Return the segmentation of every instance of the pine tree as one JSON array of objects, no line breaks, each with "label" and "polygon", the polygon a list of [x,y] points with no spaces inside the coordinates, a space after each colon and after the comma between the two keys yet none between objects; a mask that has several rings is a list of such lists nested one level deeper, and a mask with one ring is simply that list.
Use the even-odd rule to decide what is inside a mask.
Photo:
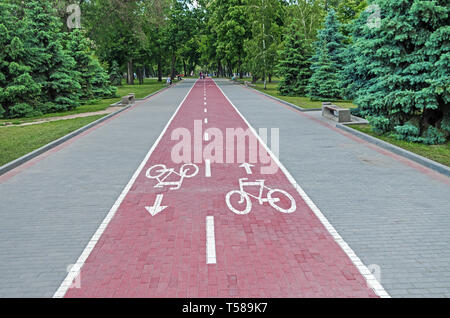
[{"label": "pine tree", "polygon": [[310,49],[310,45],[308,42],[296,28],[297,21],[294,21],[289,28],[289,31],[285,40],[285,45],[282,56],[277,68],[279,73],[282,78],[279,85],[278,89],[282,95],[295,96],[300,96],[304,95],[308,81],[311,75],[310,66],[311,64],[309,60],[311,56]]},{"label": "pine tree", "polygon": [[307,89],[308,93],[307,96],[314,100],[318,100],[329,101],[337,99],[340,97],[339,80],[338,76],[339,72],[335,62],[333,62],[328,54],[328,49],[324,46],[318,53],[318,61],[313,64],[312,68],[314,71],[312,76],[309,81]]},{"label": "pine tree", "polygon": [[322,50],[324,46],[325,47],[330,58],[336,65],[340,69],[342,68],[343,64],[342,54],[345,49],[345,45],[344,44],[345,38],[340,31],[342,27],[340,22],[338,21],[336,13],[334,9],[330,9],[327,15],[322,29],[318,31],[317,40],[314,44],[316,50],[315,54],[312,59],[312,63],[318,61]]},{"label": "pine tree", "polygon": [[392,132],[400,139],[434,144],[443,142],[450,137],[450,71],[448,67],[450,60],[450,29],[449,24],[450,8],[444,0],[427,1],[411,0],[390,1],[386,0],[377,0],[372,3],[378,5],[383,15],[379,29],[366,24],[370,14],[364,12],[356,22],[353,37],[352,53],[354,73],[358,75],[359,83],[353,86],[357,97],[355,101],[376,131],[380,133]]},{"label": "pine tree", "polygon": [[21,39],[23,35],[18,27],[20,23],[19,19],[14,15],[18,10],[17,6],[1,2],[0,5],[0,46],[3,48],[0,51],[0,117],[20,117],[35,114],[34,108],[41,86],[35,82],[30,74],[31,67],[27,63],[27,57],[25,48]]},{"label": "pine tree", "polygon": [[121,86],[122,84],[123,75],[120,69],[119,65],[115,59],[110,66],[109,74],[109,78],[111,83],[116,86]]},{"label": "pine tree", "polygon": [[75,29],[71,32],[66,34],[66,38],[65,45],[70,56],[74,59],[76,64],[73,76],[81,84],[81,92],[80,99],[85,101],[88,100],[109,97],[115,94],[115,88],[111,86],[106,71],[101,66],[98,60],[94,55],[91,49],[92,44],[85,35],[83,31],[79,29]]},{"label": "pine tree", "polygon": [[24,3],[24,18],[22,22],[22,27],[26,39],[24,44],[27,48],[28,58],[32,68],[31,75],[36,82],[40,84],[42,88],[40,98],[40,103],[35,110],[44,113],[55,111],[65,111],[79,106],[79,99],[81,87],[78,81],[78,76],[74,76],[76,64],[75,60],[70,56],[63,46],[61,27],[61,22],[55,15],[55,11],[51,6],[50,1],[41,1],[34,0]]},{"label": "pine tree", "polygon": [[336,17],[335,11],[331,8],[325,20],[323,29],[318,31],[318,40],[315,44],[316,53],[311,59],[312,62],[311,69],[313,73],[309,81],[307,92],[307,96],[312,99],[323,100],[329,100],[338,99],[341,97],[339,76],[343,68],[344,63],[343,59],[343,55],[345,47],[343,43],[344,37],[340,31],[341,26]]}]

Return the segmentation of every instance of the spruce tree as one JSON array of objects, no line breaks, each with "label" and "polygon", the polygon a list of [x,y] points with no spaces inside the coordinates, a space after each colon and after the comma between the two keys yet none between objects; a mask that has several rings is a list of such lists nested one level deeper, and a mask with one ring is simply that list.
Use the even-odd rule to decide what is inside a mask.
[{"label": "spruce tree", "polygon": [[25,2],[24,7],[24,18],[21,24],[25,34],[25,43],[31,67],[31,75],[37,83],[41,85],[40,103],[35,110],[44,113],[55,111],[65,111],[79,106],[79,99],[81,87],[78,81],[78,77],[75,73],[76,62],[63,47],[63,43],[60,20],[55,16],[55,11],[51,6],[50,1],[43,1],[34,0]]},{"label": "spruce tree", "polygon": [[309,81],[307,89],[308,93],[307,96],[314,100],[330,101],[340,98],[339,79],[339,71],[335,63],[328,54],[327,48],[324,45],[318,53],[318,61],[313,64],[312,68],[314,71]]},{"label": "spruce tree", "polygon": [[65,45],[69,54],[75,61],[75,71],[73,74],[74,79],[78,79],[81,87],[81,91],[80,100],[88,100],[109,97],[115,94],[115,88],[111,86],[106,71],[101,66],[98,60],[94,55],[91,49],[92,44],[81,29],[75,29],[74,30],[66,34],[66,38]]},{"label": "spruce tree", "polygon": [[113,61],[110,67],[109,73],[109,77],[111,84],[117,86],[121,86],[122,84],[123,75],[120,69],[119,65],[116,60],[113,60]]},{"label": "spruce tree", "polygon": [[444,142],[450,135],[450,72],[449,67],[450,45],[449,41],[450,31],[449,24],[450,8],[445,0],[426,1],[412,0],[389,1],[385,0],[377,0],[372,3],[378,5],[383,15],[379,28],[374,28],[367,24],[369,13],[364,12],[356,22],[351,55],[353,59],[350,64],[353,68],[353,74],[357,74],[359,81],[355,88],[357,97],[355,101],[376,131],[380,133],[393,132],[396,138],[432,144]]},{"label": "spruce tree", "polygon": [[35,82],[30,74],[31,68],[28,64],[27,53],[22,40],[23,35],[18,27],[20,22],[16,15],[18,8],[16,5],[0,2],[0,45],[2,48],[0,51],[0,117],[21,117],[35,114],[34,108],[41,86]]},{"label": "spruce tree", "polygon": [[282,95],[296,96],[300,96],[304,95],[308,81],[311,75],[310,66],[311,64],[309,60],[311,56],[309,43],[301,33],[296,29],[297,21],[294,21],[289,28],[289,30],[285,40],[285,46],[283,52],[281,53],[282,57],[277,67],[279,75],[282,77],[278,89]]}]

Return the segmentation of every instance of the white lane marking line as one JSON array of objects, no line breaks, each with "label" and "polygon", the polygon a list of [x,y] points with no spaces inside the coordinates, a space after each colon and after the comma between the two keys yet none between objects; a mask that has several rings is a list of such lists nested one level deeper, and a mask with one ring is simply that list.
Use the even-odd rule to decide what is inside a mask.
[{"label": "white lane marking line", "polygon": [[207,104],[207,102],[204,102],[205,107]]},{"label": "white lane marking line", "polygon": [[166,125],[161,134],[147,154],[138,168],[105,218],[81,254],[73,268],[77,270],[70,271],[53,296],[53,298],[63,298],[72,284],[75,278],[77,278],[85,262],[100,239],[100,238],[110,222],[113,218],[122,202],[128,193],[137,178],[141,173],[147,162],[166,132],[169,126],[177,114],[198,81],[196,81],[182,101]]},{"label": "white lane marking line", "polygon": [[206,109],[205,107],[204,112],[207,113],[207,108]]},{"label": "white lane marking line", "polygon": [[259,135],[228,97],[223,91],[221,87],[213,80],[215,84],[236,111],[248,126],[271,157],[280,168],[297,191],[303,199],[308,205],[324,226],[358,269],[362,276],[366,279],[368,285],[380,298],[390,298],[390,296],[383,287],[376,279],[372,272],[367,268],[356,254],[344,240],[331,224],[325,216],[309,197],[285,167],[273,153],[269,147],[264,142]]},{"label": "white lane marking line", "polygon": [[208,119],[206,117],[204,120],[204,124],[208,124]]},{"label": "white lane marking line", "polygon": [[205,177],[209,178],[210,176],[211,178],[211,161],[209,159],[205,159]]},{"label": "white lane marking line", "polygon": [[206,133],[204,135],[204,141],[209,141],[209,135],[210,134]]},{"label": "white lane marking line", "polygon": [[207,260],[206,259],[207,264],[216,264],[217,262],[216,255],[215,240],[214,221],[214,217],[212,216],[207,216],[206,219],[206,230],[207,240],[206,244]]}]

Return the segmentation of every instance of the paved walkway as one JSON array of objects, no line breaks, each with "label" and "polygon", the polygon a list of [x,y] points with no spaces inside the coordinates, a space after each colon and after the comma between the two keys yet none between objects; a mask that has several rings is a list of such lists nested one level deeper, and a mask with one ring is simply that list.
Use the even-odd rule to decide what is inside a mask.
[{"label": "paved walkway", "polygon": [[[96,296],[203,297],[373,297],[385,294],[363,263],[380,275],[383,287],[393,296],[449,296],[450,278],[448,264],[450,193],[450,180],[345,134],[310,115],[294,111],[254,92],[222,80],[216,81],[226,96],[210,79],[196,82],[187,80],[139,105],[23,168],[0,178],[0,297],[92,297]],[[271,174],[261,174],[269,151],[257,143],[261,157],[250,166],[214,161],[218,154],[207,147],[227,128],[249,128],[246,120],[255,128],[280,128],[281,165],[275,160]],[[201,144],[207,151],[196,155],[192,164],[173,163],[174,157],[184,155],[177,137],[193,137],[187,145]],[[223,147],[234,157],[240,152],[226,140]],[[67,266],[78,261],[81,271],[75,266],[68,275]]]}]

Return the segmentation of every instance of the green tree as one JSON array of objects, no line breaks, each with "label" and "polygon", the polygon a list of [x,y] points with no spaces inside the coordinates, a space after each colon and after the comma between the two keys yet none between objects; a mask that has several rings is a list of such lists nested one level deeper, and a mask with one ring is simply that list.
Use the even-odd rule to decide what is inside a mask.
[{"label": "green tree", "polygon": [[76,71],[78,72],[72,75],[78,77],[78,81],[81,86],[81,93],[80,98],[83,100],[88,100],[109,97],[115,95],[116,89],[110,85],[107,73],[101,66],[98,60],[95,56],[91,48],[94,45],[85,36],[83,31],[79,29],[75,29],[71,32],[66,34],[66,43],[65,45],[70,55],[76,62]]},{"label": "green tree", "polygon": [[24,35],[20,27],[20,21],[16,14],[18,6],[2,2],[0,4],[0,44],[2,48],[0,52],[0,117],[16,117],[34,114],[39,94],[42,86],[34,80],[31,75],[32,68],[29,64],[29,56],[22,40]]},{"label": "green tree", "polygon": [[370,12],[364,12],[355,23],[356,29],[353,34],[352,56],[354,60],[349,64],[355,67],[355,73],[360,76],[360,82],[356,87],[356,102],[363,115],[367,116],[371,124],[377,132],[394,132],[399,139],[422,142],[431,144],[443,142],[450,137],[450,71],[448,67],[450,59],[450,47],[449,43],[450,33],[449,20],[450,8],[445,0],[428,1],[410,0],[389,1],[377,0],[372,3],[379,7],[382,14],[379,28],[367,23]]},{"label": "green tree", "polygon": [[244,45],[245,41],[250,35],[249,21],[247,15],[247,10],[244,0],[216,0],[209,6],[213,11],[211,19],[211,25],[214,29],[217,35],[216,41],[217,57],[224,61],[226,65],[229,74],[233,73],[234,70],[239,73],[242,79],[243,73],[243,64],[245,60],[245,52]]},{"label": "green tree", "polygon": [[[56,111],[62,111],[75,108],[79,105],[80,90],[81,88],[77,80],[76,62],[64,48],[63,35],[61,31],[61,22],[56,16],[55,11],[52,7],[50,1],[40,1],[35,0],[29,1],[24,4],[22,13],[16,12],[23,16],[20,26],[23,37],[23,41],[27,54],[27,60],[30,65],[31,69],[30,73],[33,79],[41,86],[41,90],[39,98],[39,103],[36,103],[33,113],[44,113]],[[19,115],[28,115],[27,112]]]},{"label": "green tree", "polygon": [[312,61],[318,61],[324,46],[326,50],[329,57],[336,65],[340,70],[344,63],[342,57],[345,48],[344,41],[344,37],[340,31],[341,27],[340,23],[337,19],[336,13],[334,9],[330,9],[325,19],[323,26],[323,28],[318,31],[317,38],[317,42],[314,43],[314,47],[316,48],[316,54],[313,56]]},{"label": "green tree", "polygon": [[279,0],[248,0],[247,5],[249,21],[251,28],[251,36],[246,40],[244,45],[246,56],[246,70],[252,72],[254,79],[259,78],[263,78],[264,84],[264,88],[266,88],[266,80],[267,76],[271,82],[271,77],[274,71],[277,60],[277,50],[281,42],[284,11]]},{"label": "green tree", "polygon": [[361,14],[367,6],[367,0],[340,0],[336,10],[338,19],[341,24],[341,31],[344,36],[348,37],[351,32],[351,25],[350,27],[351,22],[357,18]]},{"label": "green tree", "polygon": [[298,24],[296,20],[295,20],[287,30],[288,32],[286,36],[284,49],[281,55],[281,59],[278,65],[278,73],[282,78],[278,88],[282,95],[296,96],[300,96],[304,95],[311,73],[310,68],[311,64],[310,60],[311,56],[311,46],[308,40],[305,40],[304,35],[295,28]]},{"label": "green tree", "polygon": [[121,86],[122,84],[122,80],[123,76],[117,61],[114,60],[111,65],[110,68],[109,73],[109,77],[111,84],[117,86]]},{"label": "green tree", "polygon": [[313,73],[309,81],[307,89],[308,93],[307,96],[313,99],[327,101],[338,99],[340,97],[339,78],[339,74],[338,67],[329,55],[328,50],[325,45],[320,49],[317,58],[319,60],[312,65]]}]

